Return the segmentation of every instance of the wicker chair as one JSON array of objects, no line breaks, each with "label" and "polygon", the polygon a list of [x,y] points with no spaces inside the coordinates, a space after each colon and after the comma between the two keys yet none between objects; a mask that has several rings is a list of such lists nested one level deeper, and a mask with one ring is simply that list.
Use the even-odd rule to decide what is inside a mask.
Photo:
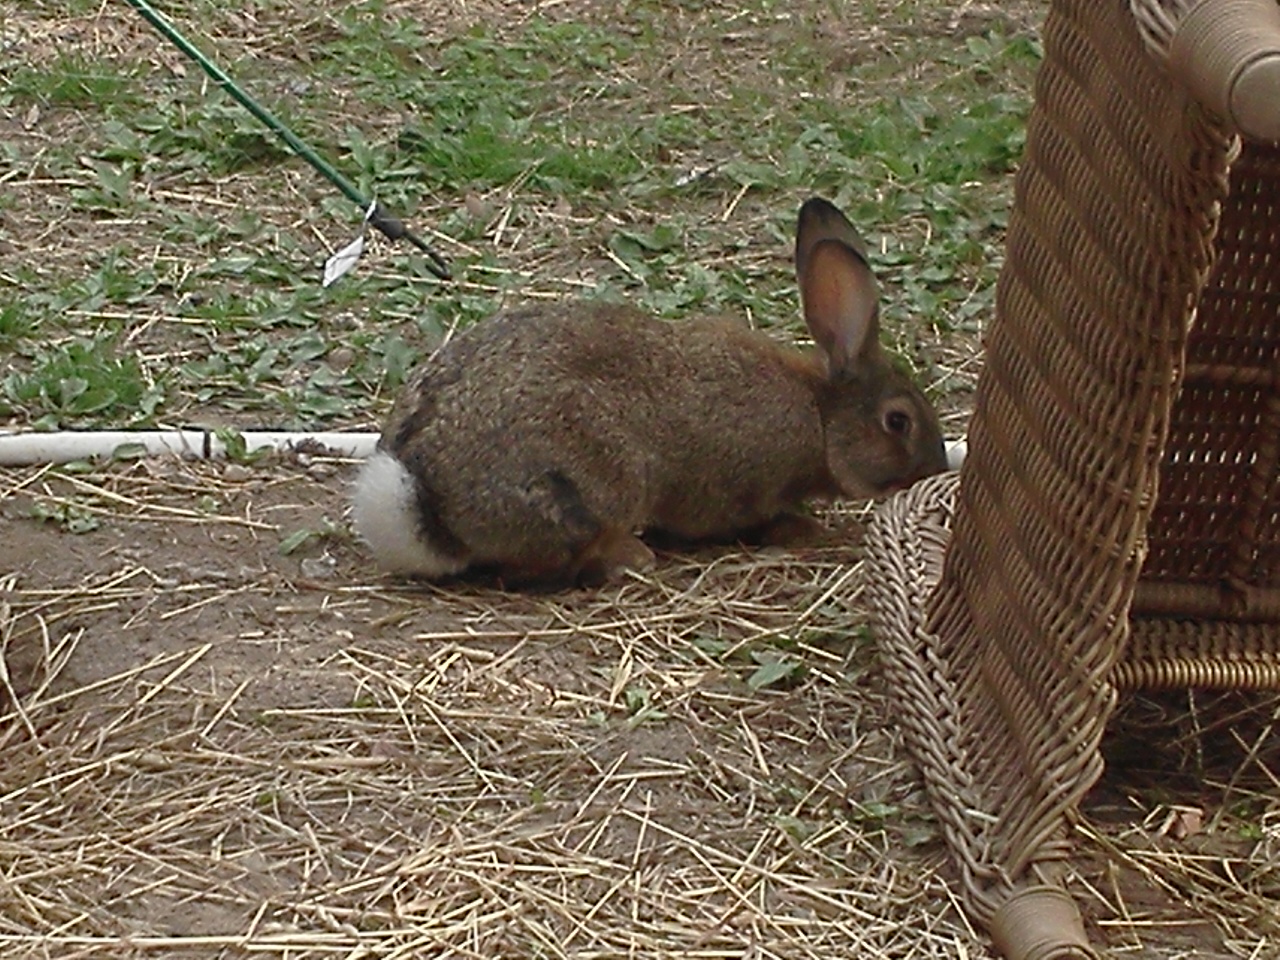
[{"label": "wicker chair", "polygon": [[903,726],[960,873],[964,901],[1008,958],[1094,957],[1074,902],[1061,886],[1075,808],[1102,771],[1099,742],[1120,690],[1138,687],[1280,688],[1280,142],[1280,8],[1274,0],[1132,0],[1054,0],[1044,27],[1045,59],[1038,77],[997,298],[963,469],[922,483],[882,506],[867,533],[868,590],[888,679],[898,692]]}]

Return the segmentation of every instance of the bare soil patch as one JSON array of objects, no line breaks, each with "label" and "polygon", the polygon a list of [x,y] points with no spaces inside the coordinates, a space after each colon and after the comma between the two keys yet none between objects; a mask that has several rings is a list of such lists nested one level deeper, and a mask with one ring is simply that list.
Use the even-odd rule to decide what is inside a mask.
[{"label": "bare soil patch", "polygon": [[[923,917],[940,944],[972,943],[935,874],[941,857],[878,692],[866,675],[869,649],[849,646],[858,568],[851,539],[803,553],[715,551],[692,559],[668,555],[656,575],[609,592],[502,595],[481,586],[416,587],[379,581],[342,529],[285,556],[279,547],[290,532],[342,524],[347,469],[322,459],[252,470],[154,460],[66,478],[39,469],[6,475],[4,538],[19,559],[3,593],[8,703],[0,730],[6,761],[0,804],[12,826],[6,860],[19,878],[0,937],[24,956],[58,944],[94,955],[393,954],[410,949],[468,956],[737,953],[751,945],[796,957],[848,943],[914,943]],[[33,505],[74,502],[101,525],[82,534],[24,517]],[[785,655],[796,663],[796,677],[753,687],[760,665]]]},{"label": "bare soil patch", "polygon": [[[992,954],[955,905],[956,877],[895,724],[861,609],[860,506],[829,510],[830,541],[808,550],[663,553],[657,571],[608,590],[506,595],[481,584],[411,585],[379,577],[345,522],[352,463],[317,455],[252,466],[156,460],[75,469],[0,469],[0,955],[17,958],[412,957],[984,958]],[[121,347],[161,372],[233,343],[234,328],[199,327],[187,281],[221,255],[262,256],[281,265],[280,288],[295,295],[354,221],[310,170],[294,159],[217,175],[139,161],[134,202],[103,212],[72,196],[100,186],[93,166],[65,154],[68,143],[101,152],[107,139],[100,109],[47,103],[0,115],[0,278],[23,298],[47,297],[85,277],[153,271],[156,279],[125,305],[87,294],[42,341],[119,328]],[[1275,703],[1182,700],[1127,703],[1108,744],[1112,767],[1083,812],[1071,884],[1095,940],[1125,958],[1277,958],[1280,816]],[[392,0],[379,6],[388,24],[410,16],[433,41],[483,28],[514,33],[531,20],[646,26],[653,45],[599,73],[599,97],[552,104],[576,119],[624,109],[642,129],[669,108],[655,93],[678,80],[689,95],[678,108],[703,124],[731,89],[776,90],[783,52],[801,44],[824,68],[805,95],[845,108],[926,90],[960,67],[911,54],[921,39],[1031,35],[1045,4],[812,3],[749,11],[724,0],[679,4]],[[602,212],[576,197],[526,191],[520,177],[472,196],[425,196],[408,214],[425,230],[475,206],[474,238],[443,241],[446,254],[478,262],[450,291],[488,300],[575,295],[618,268],[607,242],[618,226],[650,227],[683,217],[716,226],[712,243],[679,256],[774,287],[785,281],[789,244],[776,230],[779,196],[714,179],[681,194],[672,183],[723,162],[733,146],[692,137],[656,151],[659,189],[627,196]],[[0,50],[17,63],[55,64],[62,55],[191,82],[190,110],[200,110],[199,75],[122,4],[0,3]],[[246,53],[248,86],[270,104],[290,106],[291,79],[351,4],[221,4],[198,29],[229,57]],[[903,316],[902,339],[940,373],[948,434],[960,434],[980,360],[980,330],[911,330]],[[412,112],[372,112],[336,82],[317,121],[393,139]],[[278,409],[173,398],[166,419],[274,427]],[[313,308],[334,352],[306,363],[332,367],[378,303]],[[183,215],[224,226],[251,209],[261,228],[202,244],[165,237]],[[886,254],[924,249],[933,226],[926,210],[884,227]],[[440,291],[432,286],[418,308],[379,321],[423,349],[433,346],[417,322]],[[362,271],[400,276],[385,245],[374,244]],[[751,116],[759,126],[795,107],[791,89]],[[371,403],[333,417],[333,426],[372,428]],[[266,285],[219,274],[216,282],[251,292]],[[32,359],[0,352],[1,377]],[[623,83],[633,99],[608,98]]]},{"label": "bare soil patch", "polygon": [[[321,456],[252,467],[156,460],[67,475],[36,468],[5,472],[1,525],[12,564],[0,595],[6,702],[0,721],[5,878],[0,939],[11,956],[780,956],[980,957],[988,955],[952,902],[953,876],[862,632],[856,512],[832,511],[830,544],[799,552],[712,549],[693,556],[666,554],[655,574],[603,591],[504,595],[479,584],[411,585],[380,579],[344,526],[350,464]],[[1194,808],[1206,820],[1233,816],[1223,805],[1256,797],[1254,814],[1274,830],[1274,805],[1240,781],[1226,791],[1209,771],[1203,792],[1152,800],[1151,748],[1108,775],[1081,826],[1077,890],[1097,938],[1137,957],[1249,955],[1275,934],[1263,922],[1275,895],[1274,838],[1181,828]],[[28,516],[70,506],[86,533]],[[1238,770],[1266,768],[1274,751],[1265,737]],[[795,667],[761,683],[761,666],[782,659]],[[292,552],[281,551],[304,530],[319,532]],[[1135,715],[1151,738],[1149,706]]]}]

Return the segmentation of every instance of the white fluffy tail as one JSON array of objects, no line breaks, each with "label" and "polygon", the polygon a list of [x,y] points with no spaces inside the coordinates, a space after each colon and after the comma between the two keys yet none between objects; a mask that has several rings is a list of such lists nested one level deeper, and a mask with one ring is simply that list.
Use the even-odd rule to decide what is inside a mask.
[{"label": "white fluffy tail", "polygon": [[385,450],[379,449],[366,460],[356,481],[353,498],[353,520],[356,532],[368,545],[379,565],[390,572],[429,578],[437,578],[460,572],[466,566],[466,562],[441,553],[424,539],[412,477],[406,466]]}]

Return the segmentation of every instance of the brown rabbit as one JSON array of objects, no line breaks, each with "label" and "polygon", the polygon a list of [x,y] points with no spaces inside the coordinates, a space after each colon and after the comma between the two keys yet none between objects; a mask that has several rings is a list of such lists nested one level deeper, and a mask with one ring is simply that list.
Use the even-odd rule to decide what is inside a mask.
[{"label": "brown rabbit", "polygon": [[805,319],[818,349],[801,353],[741,324],[717,318],[666,324],[630,307],[603,303],[540,305],[503,313],[461,334],[415,373],[356,483],[354,525],[384,569],[434,579],[478,567],[493,570],[506,584],[595,582],[653,563],[653,553],[637,536],[646,531],[686,540],[750,537],[776,542],[807,523],[797,511],[808,497],[877,497],[947,467],[938,418],[920,391],[893,366],[878,342],[878,289],[856,232],[834,205],[814,197],[801,207],[796,238],[796,267]]}]

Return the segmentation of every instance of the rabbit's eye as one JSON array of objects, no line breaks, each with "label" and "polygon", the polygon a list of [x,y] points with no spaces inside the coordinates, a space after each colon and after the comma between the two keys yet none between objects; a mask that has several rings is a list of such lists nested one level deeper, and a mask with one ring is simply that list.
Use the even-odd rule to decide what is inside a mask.
[{"label": "rabbit's eye", "polygon": [[885,413],[883,422],[887,432],[895,435],[902,436],[909,433],[912,425],[911,417],[906,413],[900,410],[890,410]]}]

